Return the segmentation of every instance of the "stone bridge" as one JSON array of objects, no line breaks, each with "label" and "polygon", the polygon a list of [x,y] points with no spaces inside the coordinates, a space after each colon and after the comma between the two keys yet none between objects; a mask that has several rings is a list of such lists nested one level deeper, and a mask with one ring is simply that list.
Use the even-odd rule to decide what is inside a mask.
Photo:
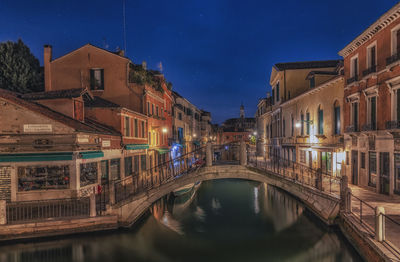
[{"label": "stone bridge", "polygon": [[168,182],[147,192],[140,194],[124,200],[113,206],[111,213],[118,216],[119,226],[128,227],[135,223],[144,212],[157,200],[171,192],[185,185],[201,181],[232,178],[237,179],[242,179],[256,181],[269,184],[281,189],[289,193],[297,198],[305,204],[308,208],[311,211],[327,224],[331,225],[335,223],[335,220],[339,213],[339,207],[340,201],[339,196],[329,193],[321,191],[317,189],[269,172],[259,170],[255,168],[246,165],[224,164],[204,167],[194,172],[172,179]]}]

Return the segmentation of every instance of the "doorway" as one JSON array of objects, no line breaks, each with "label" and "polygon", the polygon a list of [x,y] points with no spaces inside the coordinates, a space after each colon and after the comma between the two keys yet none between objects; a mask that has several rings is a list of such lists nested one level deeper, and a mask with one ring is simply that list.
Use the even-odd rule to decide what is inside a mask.
[{"label": "doorway", "polygon": [[381,152],[380,155],[380,167],[379,165],[380,173],[379,171],[380,175],[379,177],[380,179],[380,193],[385,194],[389,194],[390,174],[390,168],[389,170],[390,165],[389,152]]}]

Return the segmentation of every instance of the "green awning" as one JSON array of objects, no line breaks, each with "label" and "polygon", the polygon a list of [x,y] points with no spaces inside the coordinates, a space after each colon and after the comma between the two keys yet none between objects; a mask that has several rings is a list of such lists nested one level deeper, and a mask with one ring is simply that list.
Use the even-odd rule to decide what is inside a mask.
[{"label": "green awning", "polygon": [[159,153],[160,154],[164,154],[169,152],[169,149],[167,148],[158,148],[160,149],[156,149]]},{"label": "green awning", "polygon": [[73,152],[65,152],[57,153],[59,152],[56,152],[52,153],[36,153],[14,154],[0,154],[0,162],[29,162],[48,161],[61,161],[72,160],[73,158]]},{"label": "green awning", "polygon": [[88,151],[84,152],[79,152],[79,157],[82,159],[90,159],[104,157],[104,152],[100,151]]},{"label": "green awning", "polygon": [[125,149],[128,150],[136,150],[145,149],[149,149],[149,145],[147,144],[127,144],[126,146],[125,144]]}]

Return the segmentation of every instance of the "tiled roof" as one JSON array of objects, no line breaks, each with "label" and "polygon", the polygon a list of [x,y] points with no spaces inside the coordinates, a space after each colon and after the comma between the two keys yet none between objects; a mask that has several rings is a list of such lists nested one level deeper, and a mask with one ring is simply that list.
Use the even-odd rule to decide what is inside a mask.
[{"label": "tiled roof", "polygon": [[3,98],[36,113],[40,114],[55,121],[59,122],[74,129],[76,131],[80,132],[97,133],[113,135],[119,135],[119,133],[114,130],[110,130],[110,128],[97,123],[93,125],[93,121],[86,122],[82,122],[60,113],[38,103],[26,100],[21,98],[23,95],[6,90],[0,88],[0,98]]},{"label": "tiled roof", "polygon": [[336,67],[339,62],[340,64],[341,60],[325,60],[323,61],[308,61],[298,62],[278,63],[273,66],[280,70],[300,69],[317,68]]},{"label": "tiled roof", "polygon": [[50,99],[71,98],[76,98],[81,96],[85,94],[87,94],[91,97],[92,96],[87,88],[78,88],[76,89],[69,89],[63,90],[47,91],[43,92],[29,93],[21,95],[21,98],[29,100],[37,100]]},{"label": "tiled roof", "polygon": [[85,107],[99,107],[116,108],[121,108],[121,106],[108,100],[102,98],[97,96],[96,96],[92,98],[94,99],[85,99]]}]

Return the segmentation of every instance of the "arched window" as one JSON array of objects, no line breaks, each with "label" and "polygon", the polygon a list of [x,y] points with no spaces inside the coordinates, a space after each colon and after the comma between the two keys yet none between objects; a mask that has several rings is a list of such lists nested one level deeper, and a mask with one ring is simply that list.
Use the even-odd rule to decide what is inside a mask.
[{"label": "arched window", "polygon": [[318,108],[318,134],[322,135],[323,133],[323,126],[324,128],[323,119],[323,110],[321,104]]},{"label": "arched window", "polygon": [[334,104],[334,119],[333,123],[334,127],[334,134],[339,134],[341,133],[340,129],[341,131],[340,113],[340,105],[338,100],[336,100]]}]

